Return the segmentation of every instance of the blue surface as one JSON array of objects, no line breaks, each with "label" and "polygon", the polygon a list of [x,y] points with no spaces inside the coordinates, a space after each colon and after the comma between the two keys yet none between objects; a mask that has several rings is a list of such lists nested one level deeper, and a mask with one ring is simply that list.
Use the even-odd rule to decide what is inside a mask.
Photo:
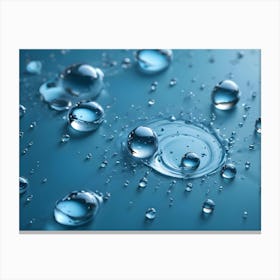
[{"label": "blue surface", "polygon": [[[25,132],[20,139],[20,175],[29,180],[29,187],[25,194],[20,196],[20,230],[261,230],[261,161],[260,157],[261,147],[260,135],[255,134],[255,122],[260,116],[261,93],[260,88],[261,79],[260,74],[260,50],[177,50],[173,50],[173,61],[168,69],[155,75],[141,74],[135,63],[133,50],[20,50],[20,103],[26,107],[26,113],[20,120],[20,131]],[[190,116],[210,122],[212,114],[215,113],[214,127],[220,129],[220,133],[225,139],[231,136],[232,131],[236,131],[236,140],[232,150],[231,160],[235,163],[237,171],[235,179],[231,181],[224,181],[219,172],[207,177],[188,180],[171,178],[160,174],[155,171],[150,172],[146,189],[138,190],[138,182],[149,168],[142,166],[127,168],[124,164],[126,158],[121,149],[122,136],[132,128],[154,119],[169,118],[172,114],[178,119]],[[59,112],[50,109],[40,98],[38,90],[42,83],[55,77],[72,63],[85,63],[101,68],[105,74],[105,91],[96,100],[105,109],[105,120],[98,130],[84,134],[73,133],[66,122],[67,111]],[[73,190],[92,190],[111,194],[110,198],[102,204],[94,220],[83,226],[71,228],[60,225],[54,219],[53,213],[56,201],[64,197]],[[240,100],[234,109],[229,111],[219,111],[211,106],[211,93],[215,85],[226,79],[231,79],[238,85],[241,92]],[[32,60],[42,62],[41,74],[33,75],[26,73],[26,65]],[[201,214],[203,202],[209,198],[215,202],[215,210],[207,217]],[[147,208],[156,208],[156,218],[151,221],[144,220]],[[124,58],[131,58],[132,66],[125,69],[120,65]],[[70,140],[66,143],[60,143],[63,134],[70,134]],[[151,92],[150,88],[153,81],[158,81],[157,91]],[[186,192],[185,188],[190,181],[193,185],[191,192]],[[105,168],[99,168],[105,158],[109,162]],[[174,77],[178,83],[170,88],[169,83]],[[148,106],[149,99],[155,99],[155,105]],[[251,162],[250,168],[245,170],[245,161]],[[247,219],[242,218],[245,210],[249,213]],[[25,155],[21,153],[33,141]],[[92,153],[92,159],[86,160],[87,153]],[[37,125],[32,129],[28,126],[35,121]],[[34,195],[30,202],[26,201],[28,195]],[[254,144],[254,150],[249,150],[250,144]],[[245,55],[237,58],[240,51]],[[246,111],[247,104],[252,108]],[[169,193],[170,184],[174,185]],[[128,186],[123,186],[128,179]],[[251,94],[257,94],[254,99]],[[218,190],[222,184],[223,190]],[[241,121],[243,126],[238,126]],[[247,118],[243,120],[245,113]]]}]

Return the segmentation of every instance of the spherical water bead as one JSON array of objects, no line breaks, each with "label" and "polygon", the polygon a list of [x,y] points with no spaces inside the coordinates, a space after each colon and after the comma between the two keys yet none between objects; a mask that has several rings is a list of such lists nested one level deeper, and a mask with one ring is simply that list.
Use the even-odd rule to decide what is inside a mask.
[{"label": "spherical water bead", "polygon": [[60,224],[68,226],[77,226],[85,224],[92,220],[95,216],[102,202],[102,197],[95,193],[90,191],[81,190],[79,191],[74,191],[70,193],[63,198],[57,201],[55,206],[54,213],[55,220]]},{"label": "spherical water bead", "polygon": [[69,110],[68,115],[68,121],[72,128],[78,131],[83,132],[87,132],[92,131],[97,129],[104,120],[104,110],[98,103],[90,101],[88,102],[80,102],[75,105]]},{"label": "spherical water bead", "polygon": [[185,191],[190,192],[192,191],[192,183],[188,183],[185,189]]},{"label": "spherical water bead", "polygon": [[38,75],[41,73],[42,67],[42,63],[39,61],[31,61],[27,64],[26,69],[26,70],[29,74]]},{"label": "spherical water bead", "polygon": [[145,188],[147,186],[148,180],[146,177],[144,177],[140,179],[138,186],[140,188]]},{"label": "spherical water bead", "polygon": [[148,208],[145,214],[146,219],[151,220],[155,219],[156,215],[156,211],[155,208]]},{"label": "spherical water bead", "polygon": [[149,99],[148,104],[150,106],[154,105],[155,104],[155,100],[153,99]]},{"label": "spherical water bead", "polygon": [[127,148],[129,152],[133,157],[140,158],[142,159],[151,157],[157,150],[158,146],[158,139],[156,133],[151,129],[148,127],[141,126],[137,127],[129,133],[127,141]]},{"label": "spherical water bead", "polygon": [[177,84],[177,80],[174,78],[172,78],[169,83],[169,86],[172,87],[176,85]]},{"label": "spherical water bead", "polygon": [[104,87],[103,79],[104,75],[102,71],[98,68],[95,68],[90,65],[86,64],[76,64],[70,66],[64,70],[63,74],[60,75],[61,81],[63,88],[75,95],[78,96],[89,99],[93,99],[97,97]]},{"label": "spherical water bead", "polygon": [[158,84],[158,83],[159,82],[156,81],[152,82],[152,83],[150,87],[150,91],[152,92],[156,91]]},{"label": "spherical water bead", "polygon": [[258,118],[255,123],[255,129],[257,133],[261,134],[261,118]]},{"label": "spherical water bead", "polygon": [[221,176],[226,179],[234,179],[237,172],[235,165],[231,163],[227,163],[229,164],[225,164],[222,168],[221,172]]},{"label": "spherical water bead", "polygon": [[64,134],[63,136],[62,134],[61,141],[63,143],[65,143],[69,142],[70,139],[70,135],[66,134]]},{"label": "spherical water bead", "polygon": [[181,160],[181,167],[182,167],[188,170],[193,170],[197,169],[200,164],[200,159],[196,153],[190,152],[184,155]]},{"label": "spherical water bead", "polygon": [[23,105],[19,105],[19,110],[20,118],[21,118],[25,115],[26,111],[26,109]]},{"label": "spherical water bead", "polygon": [[140,71],[146,74],[155,74],[160,72],[168,68],[172,60],[172,50],[166,49],[152,50],[145,49],[141,50],[138,50],[136,54],[136,59],[138,67]]},{"label": "spherical water bead", "polygon": [[248,217],[248,213],[249,212],[245,211],[243,213],[243,219],[247,219]]},{"label": "spherical water bead", "polygon": [[238,102],[240,98],[240,94],[238,85],[234,82],[230,80],[226,80],[222,81],[214,87],[213,91],[211,96],[213,105],[218,109],[223,110],[228,110],[233,108]]},{"label": "spherical water bead", "polygon": [[37,122],[35,121],[33,121],[30,125],[29,127],[32,129],[33,129],[37,126]]},{"label": "spherical water bead", "polygon": [[29,183],[27,179],[23,177],[20,177],[19,180],[19,190],[20,194],[21,194],[25,193],[29,185]]},{"label": "spherical water bead", "polygon": [[245,169],[249,169],[251,165],[252,164],[248,161],[246,161],[245,164]]},{"label": "spherical water bead", "polygon": [[209,199],[208,199],[203,203],[202,208],[202,212],[206,214],[210,214],[213,213],[215,206],[215,204],[213,200]]}]

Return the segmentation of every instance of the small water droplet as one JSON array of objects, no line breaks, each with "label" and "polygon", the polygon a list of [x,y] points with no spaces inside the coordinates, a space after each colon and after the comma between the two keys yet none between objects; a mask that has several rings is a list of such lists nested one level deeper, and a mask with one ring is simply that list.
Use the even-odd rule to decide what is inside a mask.
[{"label": "small water droplet", "polygon": [[147,186],[148,180],[146,177],[144,177],[140,179],[138,186],[140,188],[145,188]]},{"label": "small water droplet", "polygon": [[233,108],[238,102],[240,98],[239,88],[237,84],[234,82],[230,80],[225,80],[223,81],[222,81],[214,87],[211,97],[212,97],[212,102],[214,106],[218,109],[223,110],[228,110]]},{"label": "small water droplet", "polygon": [[150,91],[153,92],[157,90],[158,83],[159,82],[156,81],[152,82],[152,83],[150,87]]},{"label": "small water droplet", "polygon": [[42,63],[39,61],[31,61],[27,64],[26,69],[26,70],[29,74],[38,75],[41,73],[42,67]]},{"label": "small water droplet", "polygon": [[261,134],[261,118],[258,118],[255,123],[255,129],[257,133]]},{"label": "small water droplet", "polygon": [[92,131],[97,129],[104,120],[104,110],[98,103],[90,101],[88,102],[80,102],[78,103],[69,110],[68,117],[68,121],[72,128],[78,131],[83,132],[87,132]]},{"label": "small water droplet", "polygon": [[148,208],[145,214],[145,216],[148,220],[152,220],[155,219],[156,215],[156,211],[155,208]]},{"label": "small water droplet", "polygon": [[255,149],[255,145],[254,144],[250,144],[249,146],[249,150],[254,150]]},{"label": "small water droplet", "polygon": [[243,219],[247,219],[248,217],[248,213],[249,212],[245,211],[243,213]]},{"label": "small water droplet", "polygon": [[92,159],[93,156],[92,153],[88,153],[86,156],[86,160],[88,160]]},{"label": "small water droplet", "polygon": [[100,168],[104,168],[108,165],[108,161],[106,160],[105,160],[100,164]]},{"label": "small water droplet", "polygon": [[19,180],[19,189],[20,195],[26,192],[29,185],[29,183],[27,179],[23,177],[20,177]]},{"label": "small water droplet", "polygon": [[30,196],[29,194],[26,198],[25,203],[30,203],[32,201],[33,197],[32,193]]},{"label": "small water droplet", "polygon": [[19,105],[19,110],[20,118],[21,118],[25,115],[26,111],[26,110],[25,106],[21,105]]},{"label": "small water droplet", "polygon": [[221,172],[221,176],[226,179],[234,179],[237,172],[235,165],[231,163],[227,163],[229,164],[225,164],[222,168]]},{"label": "small water droplet", "polygon": [[155,104],[155,100],[153,99],[149,99],[148,104],[150,106],[154,105]]},{"label": "small water droplet", "polygon": [[32,129],[35,128],[37,124],[36,121],[33,121],[30,125],[31,130]]},{"label": "small water droplet", "polygon": [[47,182],[47,178],[43,178],[42,181],[43,184]]},{"label": "small water droplet", "polygon": [[188,170],[193,170],[197,169],[200,164],[200,159],[196,153],[190,152],[184,155],[181,160],[181,167],[182,167]]},{"label": "small water droplet", "polygon": [[238,125],[240,128],[243,127],[243,123],[241,121]]},{"label": "small water droplet", "polygon": [[192,187],[193,187],[192,183],[187,183],[187,185],[185,189],[186,192],[191,192],[192,191]]},{"label": "small water droplet", "polygon": [[167,49],[156,50],[152,50],[145,49],[141,50],[138,50],[136,54],[136,59],[138,67],[140,71],[146,74],[155,74],[160,72],[168,68],[171,62],[172,58],[172,51]]},{"label": "small water droplet", "polygon": [[238,59],[242,59],[243,58],[245,54],[244,51],[238,51],[237,53],[237,57]]},{"label": "small water droplet", "polygon": [[124,184],[124,187],[127,187],[129,185],[130,181],[128,180],[126,180]]},{"label": "small water droplet", "polygon": [[130,58],[124,58],[122,61],[121,65],[123,69],[129,69],[127,68],[131,67],[131,62]]},{"label": "small water droplet", "polygon": [[177,84],[177,80],[174,78],[172,78],[169,83],[169,86],[172,87],[176,85]]},{"label": "small water droplet", "polygon": [[213,213],[215,206],[215,204],[213,200],[209,199],[208,199],[203,203],[202,208],[202,212],[206,214],[210,214]]},{"label": "small water droplet", "polygon": [[69,142],[70,139],[70,135],[66,134],[64,134],[63,136],[62,134],[61,141],[63,143],[65,143]]},{"label": "small water droplet", "polygon": [[219,186],[218,190],[221,192],[223,190],[223,186],[221,186],[223,185]]},{"label": "small water droplet", "polygon": [[173,115],[171,115],[169,119],[171,119],[169,120],[173,122],[176,121],[176,117]]},{"label": "small water droplet", "polygon": [[148,158],[152,156],[157,150],[158,146],[158,140],[157,136],[153,130],[148,127],[140,126],[130,132],[128,136],[127,143],[127,148],[129,152],[133,157],[140,158]]},{"label": "small water droplet", "polygon": [[245,169],[249,169],[251,165],[252,164],[248,161],[246,161],[245,164]]},{"label": "small water droplet", "polygon": [[82,190],[78,191],[74,191],[70,193],[63,198],[57,201],[55,206],[54,213],[55,220],[60,224],[68,226],[77,226],[85,224],[92,220],[95,216],[102,202],[102,197],[96,193],[89,191]]},{"label": "small water droplet", "polygon": [[253,91],[251,95],[253,100],[254,99],[255,99],[257,95],[257,92],[255,91]]}]

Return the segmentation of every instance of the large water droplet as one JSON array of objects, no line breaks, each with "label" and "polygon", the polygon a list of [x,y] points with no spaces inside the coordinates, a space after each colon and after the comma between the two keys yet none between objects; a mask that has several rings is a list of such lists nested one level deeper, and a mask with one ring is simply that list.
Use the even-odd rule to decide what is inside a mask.
[{"label": "large water droplet", "polygon": [[221,176],[226,179],[234,179],[235,176],[237,172],[235,165],[231,163],[227,163],[229,164],[225,164],[222,168],[221,172]]},{"label": "large water droplet", "polygon": [[64,71],[61,75],[61,83],[63,87],[66,91],[70,91],[71,93],[84,99],[92,100],[98,96],[104,87],[103,79],[104,75],[102,71],[98,68],[95,68],[90,65],[86,64],[76,64],[68,67]]},{"label": "large water droplet", "polygon": [[104,110],[98,103],[90,101],[88,102],[80,102],[75,105],[69,110],[68,117],[68,121],[72,128],[73,128],[78,131],[83,132],[87,132],[92,131],[97,129],[103,121],[104,119]]},{"label": "large water droplet", "polygon": [[208,199],[203,203],[202,208],[202,212],[206,214],[210,214],[213,213],[215,206],[215,204],[213,200],[209,199]]},{"label": "large water droplet", "polygon": [[96,214],[103,199],[100,196],[93,192],[81,190],[82,191],[74,191],[69,194],[63,198],[57,201],[55,206],[54,213],[55,220],[59,223],[63,225],[70,226],[77,226],[85,224],[92,220]]},{"label": "large water droplet", "polygon": [[137,51],[136,58],[138,66],[141,72],[148,74],[155,74],[160,72],[168,68],[171,62],[172,58],[172,51],[167,49],[156,50],[152,50],[144,49],[145,50],[141,50]]},{"label": "large water droplet", "polygon": [[22,105],[19,105],[19,110],[20,118],[24,116],[26,112],[26,108]]},{"label": "large water droplet", "polygon": [[148,208],[146,212],[145,216],[148,220],[152,220],[155,219],[156,215],[156,211],[155,208]]},{"label": "large water droplet", "polygon": [[42,67],[42,63],[39,61],[31,61],[27,64],[26,69],[26,70],[29,74],[38,75],[41,73]]},{"label": "large water droplet", "polygon": [[255,123],[255,128],[256,132],[260,134],[261,132],[261,118],[258,118]]},{"label": "large water droplet", "polygon": [[129,152],[133,157],[140,158],[142,159],[151,157],[157,150],[158,146],[158,140],[157,136],[153,130],[151,128],[143,126],[138,126],[140,127],[137,127],[129,133],[127,140],[127,148]]},{"label": "large water droplet", "polygon": [[182,158],[181,163],[181,167],[186,168],[188,170],[193,170],[197,169],[200,163],[200,159],[196,153],[190,152],[188,153],[186,153]]},{"label": "large water droplet", "polygon": [[230,80],[224,80],[215,86],[212,92],[212,102],[214,106],[218,109],[223,110],[228,110],[233,108],[238,102],[240,98],[239,88],[237,84],[234,82]]},{"label": "large water droplet", "polygon": [[23,177],[20,177],[19,180],[19,190],[20,194],[21,194],[25,193],[28,187],[29,183],[27,179]]}]

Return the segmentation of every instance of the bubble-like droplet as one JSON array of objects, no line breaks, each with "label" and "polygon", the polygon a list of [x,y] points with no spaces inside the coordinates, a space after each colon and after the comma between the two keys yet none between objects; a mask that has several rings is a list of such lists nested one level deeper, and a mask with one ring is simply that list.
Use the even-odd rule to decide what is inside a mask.
[{"label": "bubble-like droplet", "polygon": [[63,198],[57,201],[55,206],[54,213],[55,220],[60,224],[68,226],[77,226],[85,224],[92,220],[96,214],[102,202],[102,197],[95,193],[90,191],[81,190],[79,191],[74,191],[70,193]]},{"label": "bubble-like droplet", "polygon": [[200,159],[196,153],[190,152],[188,153],[186,153],[182,158],[181,163],[181,167],[182,167],[188,170],[193,170],[197,169],[200,164]]},{"label": "bubble-like droplet", "polygon": [[231,163],[227,163],[229,164],[225,164],[222,168],[221,172],[221,176],[226,179],[234,179],[237,172],[235,165]]},{"label": "bubble-like droplet", "polygon": [[144,177],[140,179],[138,186],[140,188],[145,188],[147,186],[148,180],[146,177]]},{"label": "bubble-like droplet", "polygon": [[246,161],[245,164],[245,169],[249,169],[251,165],[252,164],[248,161]]},{"label": "bubble-like droplet", "polygon": [[208,199],[203,203],[202,208],[202,212],[206,214],[210,214],[213,213],[215,206],[215,204],[213,200],[209,199]]},{"label": "bubble-like droplet", "polygon": [[19,190],[20,194],[21,194],[25,193],[29,185],[29,183],[27,179],[23,177],[20,177],[19,180]]},{"label": "bubble-like droplet", "polygon": [[248,213],[249,212],[245,211],[243,213],[243,217],[242,215],[243,219],[247,219],[248,217]]},{"label": "bubble-like droplet", "polygon": [[238,102],[240,98],[240,94],[238,85],[234,82],[230,80],[224,80],[217,84],[214,88],[211,96],[213,105],[218,109],[223,110],[228,110],[233,108]]},{"label": "bubble-like droplet", "polygon": [[102,107],[97,103],[95,102],[90,101],[86,102],[80,102],[75,105],[69,110],[68,115],[68,121],[72,128],[78,131],[83,132],[87,132],[92,131],[97,129],[103,121],[104,119],[104,111]]},{"label": "bubble-like droplet", "polygon": [[258,118],[255,123],[255,129],[257,133],[261,134],[261,118]]},{"label": "bubble-like droplet", "polygon": [[22,105],[19,105],[19,110],[20,118],[24,116],[26,112],[26,108]]},{"label": "bubble-like droplet", "polygon": [[42,63],[39,61],[31,61],[27,64],[26,69],[26,70],[29,74],[38,75],[41,73],[42,67]]},{"label": "bubble-like droplet", "polygon": [[157,136],[153,130],[151,128],[143,126],[139,126],[132,130],[129,134],[127,140],[127,148],[129,152],[133,157],[140,158],[142,159],[151,157],[157,150],[158,146],[158,140]]},{"label": "bubble-like droplet", "polygon": [[152,220],[155,219],[156,215],[156,211],[155,208],[148,208],[145,214],[145,216],[148,220]]},{"label": "bubble-like droplet", "polygon": [[172,87],[176,85],[177,84],[177,80],[174,78],[172,78],[169,83],[169,86]]},{"label": "bubble-like droplet", "polygon": [[104,81],[103,83],[104,74],[99,68],[95,68],[90,65],[86,64],[76,64],[70,66],[64,70],[64,72],[60,75],[62,87],[67,91],[69,91],[74,95],[81,97],[85,99],[91,100],[97,97],[100,93],[104,87]]},{"label": "bubble-like droplet", "polygon": [[70,139],[70,135],[66,134],[64,134],[63,136],[62,134],[61,141],[63,143],[67,143]]},{"label": "bubble-like droplet", "polygon": [[148,104],[150,106],[154,105],[155,103],[155,99],[149,99]]},{"label": "bubble-like droplet", "polygon": [[185,189],[185,191],[190,192],[192,191],[192,187],[193,187],[192,183],[188,183]]},{"label": "bubble-like droplet", "polygon": [[149,74],[155,74],[160,72],[168,68],[172,60],[172,50],[166,49],[156,49],[154,50],[144,49],[142,50],[138,50],[136,54],[136,59],[139,70],[144,73]]}]

